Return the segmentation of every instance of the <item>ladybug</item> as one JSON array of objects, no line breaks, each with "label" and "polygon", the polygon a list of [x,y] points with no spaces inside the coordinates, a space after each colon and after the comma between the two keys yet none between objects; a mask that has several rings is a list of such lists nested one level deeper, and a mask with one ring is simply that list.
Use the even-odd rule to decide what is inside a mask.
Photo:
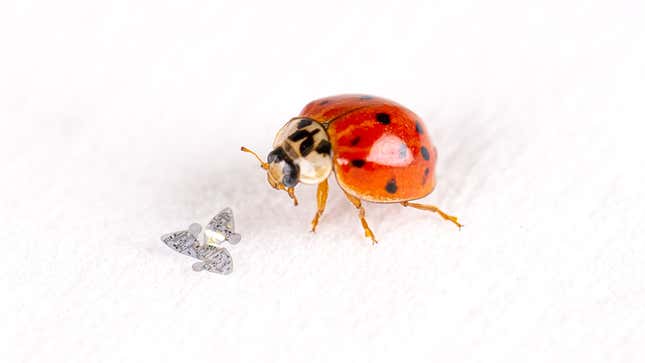
[{"label": "ladybug", "polygon": [[315,100],[306,105],[297,117],[292,118],[277,132],[272,149],[265,162],[254,152],[244,147],[242,151],[252,153],[267,172],[268,183],[275,189],[285,190],[297,205],[295,187],[300,183],[317,185],[317,211],[311,223],[311,231],[315,230],[324,211],[328,193],[328,179],[333,171],[339,185],[348,199],[358,210],[358,214],[366,236],[376,243],[376,239],[365,218],[363,201],[379,203],[399,203],[404,206],[438,213],[443,218],[461,227],[456,217],[446,214],[435,206],[409,202],[425,197],[433,191],[436,182],[434,173],[437,157],[437,152],[421,119],[414,113],[405,107],[387,99],[364,95],[338,95]]}]

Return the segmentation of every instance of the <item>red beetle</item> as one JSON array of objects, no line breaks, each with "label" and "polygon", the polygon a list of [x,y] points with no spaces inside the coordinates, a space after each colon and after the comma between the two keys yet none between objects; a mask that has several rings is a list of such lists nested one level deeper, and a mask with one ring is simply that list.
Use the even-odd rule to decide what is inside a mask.
[{"label": "red beetle", "polygon": [[312,101],[301,111],[300,115],[288,121],[277,134],[266,162],[262,161],[255,153],[242,146],[242,150],[256,156],[267,173],[269,184],[276,189],[286,190],[297,206],[294,188],[299,183],[318,185],[317,196],[318,210],[311,223],[313,232],[324,211],[328,192],[328,179],[333,170],[340,186],[349,200],[359,211],[359,217],[367,237],[376,240],[365,219],[365,212],[361,201],[381,203],[399,203],[403,206],[435,212],[445,219],[461,227],[456,217],[447,214],[434,206],[409,202],[424,197],[431,193],[435,185],[435,169],[437,153],[421,120],[415,113],[392,101],[382,98],[364,95],[338,95]]}]

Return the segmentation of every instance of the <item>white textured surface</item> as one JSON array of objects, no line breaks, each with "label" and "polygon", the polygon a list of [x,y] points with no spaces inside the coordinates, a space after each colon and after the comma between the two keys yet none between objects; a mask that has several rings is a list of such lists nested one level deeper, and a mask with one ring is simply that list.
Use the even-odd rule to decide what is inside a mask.
[{"label": "white textured surface", "polygon": [[[642,1],[434,1],[362,2],[164,1],[6,1],[0,3],[0,239],[4,247],[0,260],[0,359],[4,362],[361,362],[642,362],[645,355],[645,208],[643,126],[645,119],[645,36]],[[314,210],[314,188],[298,188],[301,206],[294,209],[285,194],[271,191],[255,161],[237,150],[243,144],[266,154],[277,129],[312,98],[344,92],[364,92],[396,99],[424,117],[439,150],[438,189],[426,200],[460,216],[467,227],[461,231],[431,215],[394,206],[368,205],[368,218],[381,242],[377,247],[364,240],[354,212],[333,183],[328,210],[316,235],[306,232]],[[224,206],[233,206],[244,241],[231,249],[237,270],[229,277],[191,271],[191,259],[169,250],[158,236],[209,218]]]}]

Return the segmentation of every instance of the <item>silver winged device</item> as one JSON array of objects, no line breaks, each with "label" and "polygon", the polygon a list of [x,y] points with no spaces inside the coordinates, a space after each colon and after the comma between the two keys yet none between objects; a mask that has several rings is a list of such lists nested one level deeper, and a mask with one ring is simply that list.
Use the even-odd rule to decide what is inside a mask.
[{"label": "silver winged device", "polygon": [[233,212],[230,208],[226,208],[216,215],[207,225],[204,230],[199,223],[194,223],[189,226],[187,230],[178,231],[161,236],[161,241],[175,251],[200,260],[200,262],[193,263],[193,271],[200,271],[205,270],[211,272],[223,274],[228,274],[232,272],[233,268],[233,262],[229,250],[220,246],[224,243],[237,244],[241,239],[241,235],[235,232]]}]

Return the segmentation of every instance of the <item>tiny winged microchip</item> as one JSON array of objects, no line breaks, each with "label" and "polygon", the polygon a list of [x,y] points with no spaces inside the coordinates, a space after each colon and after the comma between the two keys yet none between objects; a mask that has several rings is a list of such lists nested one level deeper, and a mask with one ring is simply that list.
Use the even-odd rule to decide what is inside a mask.
[{"label": "tiny winged microchip", "polygon": [[241,235],[234,232],[234,222],[233,213],[230,208],[226,208],[212,218],[204,230],[200,224],[196,223],[191,224],[188,229],[167,234],[161,236],[161,241],[175,251],[200,260],[200,262],[193,263],[193,271],[200,271],[205,270],[211,272],[223,274],[228,274],[232,272],[233,268],[233,263],[232,258],[228,250],[220,246],[224,241],[236,245],[241,239]]}]

